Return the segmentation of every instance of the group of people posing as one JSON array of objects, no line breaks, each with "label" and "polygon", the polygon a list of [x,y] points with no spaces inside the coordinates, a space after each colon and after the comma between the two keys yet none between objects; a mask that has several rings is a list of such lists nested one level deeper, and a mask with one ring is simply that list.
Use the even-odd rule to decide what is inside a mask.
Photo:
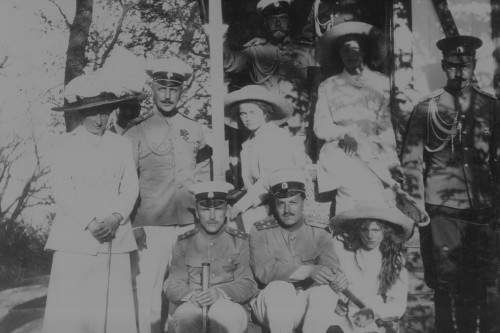
[{"label": "group of people posing", "polygon": [[[489,246],[497,216],[500,164],[497,156],[500,127],[498,101],[472,84],[476,51],[482,40],[471,36],[447,37],[436,44],[443,53],[442,68],[448,79],[446,87],[429,95],[416,105],[409,122],[403,150],[397,154],[389,102],[389,79],[374,69],[371,55],[382,53],[373,37],[374,26],[353,20],[333,25],[318,41],[315,59],[295,50],[286,32],[290,1],[261,0],[257,6],[269,30],[269,40],[256,39],[244,51],[232,51],[225,45],[225,64],[228,71],[250,64],[261,74],[254,76],[255,84],[228,93],[224,102],[227,124],[248,132],[241,153],[243,190],[235,192],[232,184],[210,179],[210,149],[201,125],[178,111],[178,104],[192,69],[176,58],[152,60],[144,71],[152,78],[152,110],[140,114],[141,88],[127,82],[142,75],[130,75],[130,69],[97,71],[77,77],[65,87],[65,105],[53,109],[79,115],[80,126],[63,136],[52,157],[53,191],[58,210],[46,245],[54,254],[43,332],[107,332],[156,333],[164,331],[165,304],[169,304],[168,328],[177,332],[248,332],[250,320],[269,332],[398,332],[400,319],[406,311],[408,280],[403,245],[413,234],[417,221],[394,201],[394,189],[403,186],[431,221],[418,227],[427,285],[435,291],[436,332],[488,332],[493,323],[486,308],[486,285],[498,277],[491,264],[494,254]],[[290,93],[299,91],[295,79],[311,62],[317,60],[321,68],[341,68],[317,86],[313,130],[323,142],[316,167],[319,191],[335,191],[335,210],[329,221],[314,220],[305,215],[308,158],[283,127],[301,104],[299,98],[289,102]],[[117,120],[107,124],[113,111]]]}]

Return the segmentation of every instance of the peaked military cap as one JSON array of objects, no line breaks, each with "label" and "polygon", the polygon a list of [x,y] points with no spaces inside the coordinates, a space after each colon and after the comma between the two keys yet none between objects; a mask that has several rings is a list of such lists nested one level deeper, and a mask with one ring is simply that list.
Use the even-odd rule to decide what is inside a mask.
[{"label": "peaked military cap", "polygon": [[152,80],[161,84],[172,83],[180,85],[185,81],[191,76],[193,71],[191,67],[181,60],[177,58],[170,58],[166,59],[156,59],[149,62],[146,66],[146,73],[154,79]]},{"label": "peaked military cap", "polygon": [[449,36],[438,41],[436,45],[442,52],[447,61],[455,63],[469,62],[475,58],[476,50],[482,46],[482,42],[479,38],[472,36]]},{"label": "peaked military cap", "polygon": [[195,195],[196,201],[205,207],[217,207],[223,204],[226,200],[227,195],[234,187],[231,183],[216,181],[208,181],[206,182],[199,182],[194,184],[189,187],[189,191]]},{"label": "peaked military cap", "polygon": [[274,15],[286,13],[289,13],[291,0],[278,0],[280,1],[273,0],[262,0],[257,3],[257,12],[265,16],[268,15]]},{"label": "peaked military cap", "polygon": [[305,176],[303,171],[299,169],[284,169],[273,172],[270,177],[270,186],[272,195],[276,197],[284,198],[293,196],[299,193],[305,193]]}]

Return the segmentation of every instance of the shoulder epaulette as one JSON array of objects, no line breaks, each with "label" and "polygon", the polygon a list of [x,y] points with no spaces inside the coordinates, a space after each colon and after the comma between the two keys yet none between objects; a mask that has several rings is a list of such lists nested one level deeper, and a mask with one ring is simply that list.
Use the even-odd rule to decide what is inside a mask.
[{"label": "shoulder epaulette", "polygon": [[155,113],[152,111],[148,111],[131,120],[127,126],[127,129],[138,124],[154,115],[153,114]]},{"label": "shoulder epaulette", "polygon": [[199,230],[198,226],[197,228],[196,226],[195,228],[184,233],[178,236],[178,240],[182,240],[187,238],[191,236],[196,234]]},{"label": "shoulder epaulette", "polygon": [[419,103],[424,102],[433,98],[440,96],[445,90],[442,88],[439,89],[434,91],[428,95],[419,100]]},{"label": "shoulder epaulette", "polygon": [[249,235],[246,233],[242,231],[226,226],[225,229],[225,231],[229,234],[234,236],[237,237],[241,238],[245,240],[248,239]]},{"label": "shoulder epaulette", "polygon": [[272,228],[279,227],[279,226],[278,222],[274,219],[275,218],[271,216],[264,219],[254,223],[254,226],[259,230],[263,230]]},{"label": "shoulder epaulette", "polygon": [[190,117],[186,114],[181,112],[178,112],[178,114],[189,120],[196,122],[197,122],[196,120]]},{"label": "shoulder epaulette", "polygon": [[485,96],[493,99],[497,99],[498,98],[494,95],[489,93],[482,90],[478,87],[474,85],[472,86],[475,91]]},{"label": "shoulder epaulette", "polygon": [[324,229],[328,228],[329,227],[329,223],[327,222],[317,221],[310,218],[306,218],[304,222],[305,222],[305,224],[310,226],[319,228]]}]

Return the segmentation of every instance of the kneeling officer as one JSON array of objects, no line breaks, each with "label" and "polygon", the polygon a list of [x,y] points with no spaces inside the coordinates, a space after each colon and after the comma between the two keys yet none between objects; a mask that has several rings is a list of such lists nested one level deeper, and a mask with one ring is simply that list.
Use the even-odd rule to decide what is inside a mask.
[{"label": "kneeling officer", "polygon": [[[247,315],[242,304],[246,303],[257,291],[257,286],[252,274],[249,263],[249,250],[248,235],[226,226],[227,193],[234,188],[231,184],[222,182],[202,182],[191,186],[189,190],[195,194],[197,226],[192,230],[180,235],[174,247],[169,275],[164,285],[165,294],[170,301],[178,305],[173,317],[176,333],[200,332],[203,324],[202,308],[207,307],[208,326],[211,332],[232,332],[236,333],[246,331],[248,322]],[[210,283],[209,288],[202,292],[202,283],[201,276],[203,263],[210,263],[210,271],[209,275]]]}]

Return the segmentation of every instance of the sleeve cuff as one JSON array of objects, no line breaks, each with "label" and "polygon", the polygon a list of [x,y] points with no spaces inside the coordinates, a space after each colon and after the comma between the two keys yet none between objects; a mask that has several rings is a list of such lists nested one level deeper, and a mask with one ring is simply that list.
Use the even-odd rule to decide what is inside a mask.
[{"label": "sleeve cuff", "polygon": [[228,299],[231,300],[231,299],[223,289],[216,287],[217,291],[220,292],[220,293],[224,299]]},{"label": "sleeve cuff", "polygon": [[179,301],[184,302],[185,302],[189,301],[192,296],[193,296],[195,292],[193,291],[190,292]]},{"label": "sleeve cuff", "polygon": [[123,215],[117,212],[115,212],[111,215],[115,216],[118,220],[120,225],[123,225],[126,221],[123,217]]}]

